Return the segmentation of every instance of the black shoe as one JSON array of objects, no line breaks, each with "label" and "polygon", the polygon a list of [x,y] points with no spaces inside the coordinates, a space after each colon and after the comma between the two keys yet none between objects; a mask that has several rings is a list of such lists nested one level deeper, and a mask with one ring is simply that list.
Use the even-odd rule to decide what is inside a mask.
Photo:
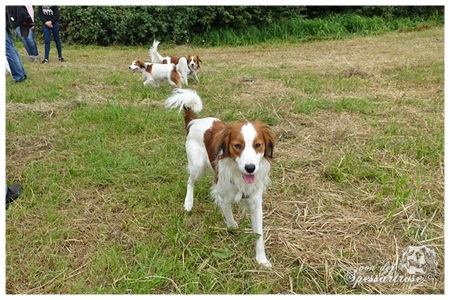
[{"label": "black shoe", "polygon": [[10,203],[11,203],[18,198],[22,190],[22,187],[18,184],[14,184],[10,186],[9,185],[7,189],[6,202],[6,209],[7,209]]},{"label": "black shoe", "polygon": [[13,81],[16,83],[18,83],[26,80],[27,78],[27,77],[25,74],[24,77],[20,79],[16,80]]},{"label": "black shoe", "polygon": [[65,61],[63,57],[60,57],[59,60],[60,62],[64,62]]},{"label": "black shoe", "polygon": [[48,59],[44,59],[42,62],[42,64],[46,64],[49,63]]}]

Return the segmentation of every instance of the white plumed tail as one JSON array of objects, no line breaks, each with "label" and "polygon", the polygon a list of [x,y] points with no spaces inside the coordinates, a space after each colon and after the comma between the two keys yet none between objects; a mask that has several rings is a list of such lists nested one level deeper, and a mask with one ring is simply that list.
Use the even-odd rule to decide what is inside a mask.
[{"label": "white plumed tail", "polygon": [[149,49],[149,53],[152,63],[162,63],[163,59],[163,58],[157,51],[158,46],[160,43],[160,41],[154,40],[153,43],[152,47]]},{"label": "white plumed tail", "polygon": [[200,112],[202,109],[202,102],[200,96],[194,91],[190,89],[186,89],[176,88],[170,97],[166,99],[164,103],[166,108],[171,109],[179,107],[179,113],[183,108],[187,108],[191,110],[196,113]]}]

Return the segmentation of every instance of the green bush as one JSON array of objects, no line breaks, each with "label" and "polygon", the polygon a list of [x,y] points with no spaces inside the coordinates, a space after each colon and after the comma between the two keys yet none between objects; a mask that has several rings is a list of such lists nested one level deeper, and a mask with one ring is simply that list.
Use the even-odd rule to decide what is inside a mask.
[{"label": "green bush", "polygon": [[95,44],[104,46],[113,44],[150,45],[154,38],[169,43],[183,44],[189,43],[193,36],[202,37],[211,30],[223,28],[240,30],[252,26],[265,26],[279,20],[295,17],[299,17],[304,8],[300,7],[288,7],[284,6],[272,7],[250,6],[129,6],[61,6],[61,33],[66,43],[81,44]]},{"label": "green bush", "polygon": [[[157,39],[169,44],[184,44],[191,43],[204,46],[253,44],[271,40],[287,40],[291,41],[302,40],[340,38],[349,34],[370,34],[376,32],[416,26],[430,19],[436,24],[444,24],[444,7],[426,6],[329,6],[308,7],[300,6],[60,6],[61,35],[66,44],[91,44],[103,46],[114,45],[151,45],[153,40]],[[38,33],[42,30],[38,25]]]}]

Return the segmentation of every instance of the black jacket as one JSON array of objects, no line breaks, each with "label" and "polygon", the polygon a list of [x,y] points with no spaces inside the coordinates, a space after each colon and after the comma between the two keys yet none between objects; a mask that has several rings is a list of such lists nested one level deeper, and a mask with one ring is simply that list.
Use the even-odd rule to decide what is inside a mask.
[{"label": "black jacket", "polygon": [[58,6],[38,6],[38,15],[40,20],[44,23],[48,21],[50,21],[53,23],[59,22],[58,21],[60,16]]},{"label": "black jacket", "polygon": [[20,26],[21,34],[23,37],[27,37],[29,33],[30,27],[34,26],[34,23],[25,6],[6,6],[6,27],[9,29],[14,29]]}]

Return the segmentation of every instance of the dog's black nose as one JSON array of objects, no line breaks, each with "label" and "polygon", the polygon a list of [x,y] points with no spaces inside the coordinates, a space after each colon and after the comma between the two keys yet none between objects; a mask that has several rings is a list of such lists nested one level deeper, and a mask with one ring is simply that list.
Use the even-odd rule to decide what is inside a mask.
[{"label": "dog's black nose", "polygon": [[247,164],[249,165],[245,165],[245,170],[250,174],[252,174],[255,170],[256,168],[254,164]]}]

